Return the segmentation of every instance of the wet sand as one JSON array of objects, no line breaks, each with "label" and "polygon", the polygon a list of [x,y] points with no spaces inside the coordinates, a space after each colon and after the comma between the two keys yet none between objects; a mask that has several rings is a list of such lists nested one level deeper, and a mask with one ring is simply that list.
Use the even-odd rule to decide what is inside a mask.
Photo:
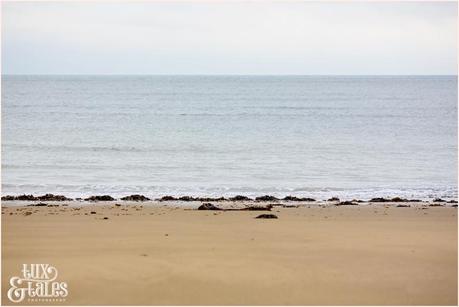
[{"label": "wet sand", "polygon": [[[50,202],[58,207],[38,207],[8,206],[28,203],[3,202],[2,213],[2,305],[13,305],[6,297],[10,276],[21,276],[22,263],[48,263],[58,268],[60,281],[68,282],[69,293],[64,302],[23,302],[23,304],[54,305],[285,305],[457,305],[457,209],[450,206],[431,207],[426,203],[409,203],[410,207],[395,207],[401,204],[362,204],[358,206],[335,206],[324,201],[322,208],[316,204],[302,204],[297,208],[274,207],[271,212],[242,211],[193,211],[200,203],[151,202],[143,203],[111,202],[94,204],[74,202]],[[277,215],[279,219],[254,219],[263,212]]]}]

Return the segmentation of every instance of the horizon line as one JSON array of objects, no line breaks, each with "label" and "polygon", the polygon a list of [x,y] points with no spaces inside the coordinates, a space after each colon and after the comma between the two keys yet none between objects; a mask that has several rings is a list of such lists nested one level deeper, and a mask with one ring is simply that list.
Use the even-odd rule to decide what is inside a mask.
[{"label": "horizon line", "polygon": [[197,73],[172,73],[148,74],[142,73],[138,74],[128,73],[81,73],[83,74],[77,73],[2,73],[1,76],[69,76],[309,76],[313,77],[328,76],[454,76],[458,77],[458,73],[452,74],[241,74],[237,73],[235,74],[229,73],[227,74],[223,73],[219,73],[211,74],[205,73],[201,74]]}]

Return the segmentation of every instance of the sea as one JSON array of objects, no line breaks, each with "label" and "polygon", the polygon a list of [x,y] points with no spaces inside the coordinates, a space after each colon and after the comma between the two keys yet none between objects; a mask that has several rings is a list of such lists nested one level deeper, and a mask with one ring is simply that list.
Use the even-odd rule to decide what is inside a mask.
[{"label": "sea", "polygon": [[1,167],[2,195],[55,193],[73,197],[108,194],[117,197],[133,194],[141,194],[151,197],[192,195],[196,196],[273,195],[279,197],[290,195],[324,199],[335,196],[344,199],[382,197],[403,197],[429,200],[434,198],[457,199],[458,139],[458,76],[309,76],[141,75],[55,75],[47,76],[3,75],[1,87]]}]

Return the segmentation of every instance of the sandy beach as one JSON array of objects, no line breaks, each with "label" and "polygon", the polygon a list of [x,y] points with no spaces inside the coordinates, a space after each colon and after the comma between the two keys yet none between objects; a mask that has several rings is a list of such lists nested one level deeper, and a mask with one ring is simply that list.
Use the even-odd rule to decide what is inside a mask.
[{"label": "sandy beach", "polygon": [[[268,213],[277,215],[278,219],[254,219],[264,212],[248,211],[195,211],[200,202],[99,202],[48,202],[56,206],[30,207],[28,202],[2,202],[2,263],[3,305],[13,304],[6,298],[10,277],[20,275],[23,263],[48,263],[58,268],[60,281],[68,282],[68,295],[64,302],[32,302],[25,300],[23,304],[57,305],[61,304],[74,305],[362,305],[457,305],[457,209],[449,204],[439,207],[429,206],[429,203],[405,203],[411,207],[398,207],[400,203],[370,204],[366,203],[355,206],[336,206],[328,201],[317,204],[299,203],[297,208],[275,207]],[[231,202],[217,206],[232,207]]]},{"label": "sandy beach", "polygon": [[458,215],[458,1],[108,1],[9,1],[0,1],[1,30],[1,172],[1,289],[0,306],[459,306]]}]

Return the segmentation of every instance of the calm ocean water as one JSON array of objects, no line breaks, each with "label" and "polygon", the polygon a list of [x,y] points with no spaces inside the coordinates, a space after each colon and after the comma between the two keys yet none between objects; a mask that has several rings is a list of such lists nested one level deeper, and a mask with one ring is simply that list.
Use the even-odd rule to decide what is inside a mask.
[{"label": "calm ocean water", "polygon": [[420,198],[457,198],[457,76],[392,77],[226,76],[4,76],[2,82],[2,194],[37,193],[58,193],[70,196],[82,196],[106,193],[116,196],[139,193],[149,196],[176,195],[298,195],[322,198],[337,196],[344,198],[384,196],[400,196]]}]

